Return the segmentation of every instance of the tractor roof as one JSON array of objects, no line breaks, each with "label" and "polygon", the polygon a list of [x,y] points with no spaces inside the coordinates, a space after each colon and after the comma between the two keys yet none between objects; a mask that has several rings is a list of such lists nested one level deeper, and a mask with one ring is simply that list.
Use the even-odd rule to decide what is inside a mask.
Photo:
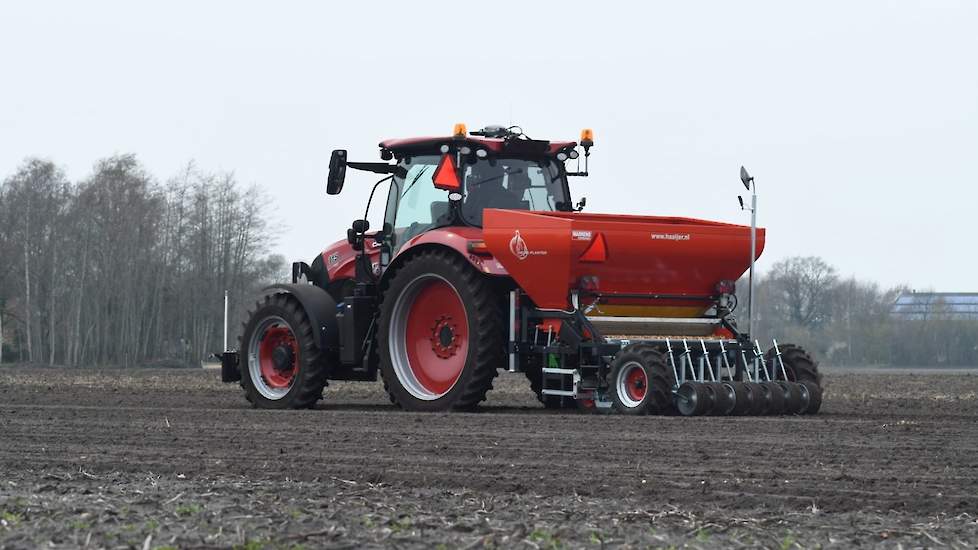
[{"label": "tractor roof", "polygon": [[543,141],[474,136],[467,135],[463,137],[445,136],[421,137],[383,140],[378,146],[391,151],[400,151],[434,149],[442,144],[451,143],[468,143],[477,147],[481,146],[495,153],[499,153],[509,150],[519,153],[525,152],[526,145],[530,143],[539,144],[541,148],[546,147],[545,152],[552,155],[563,149],[575,147],[578,143],[571,141]]}]

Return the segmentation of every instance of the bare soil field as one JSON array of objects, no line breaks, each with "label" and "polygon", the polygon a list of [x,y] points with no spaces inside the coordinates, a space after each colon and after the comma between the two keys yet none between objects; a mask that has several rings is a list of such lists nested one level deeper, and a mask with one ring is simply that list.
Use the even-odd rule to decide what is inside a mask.
[{"label": "bare soil field", "polygon": [[0,368],[0,548],[277,548],[446,547],[450,548],[681,547],[847,548],[852,547],[975,547],[978,542],[978,374],[829,371],[823,411],[816,417],[719,418],[641,417],[551,412],[540,409],[521,375],[502,374],[481,412],[462,414],[412,414],[391,407],[379,384],[335,383],[315,411],[258,411],[248,407],[237,385],[220,385],[216,370],[81,370],[46,368]]}]

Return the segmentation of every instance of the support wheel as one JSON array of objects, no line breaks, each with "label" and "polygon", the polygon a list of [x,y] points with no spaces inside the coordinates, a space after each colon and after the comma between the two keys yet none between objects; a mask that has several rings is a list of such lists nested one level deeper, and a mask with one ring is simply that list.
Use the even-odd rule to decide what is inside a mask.
[{"label": "support wheel", "polygon": [[297,300],[288,294],[271,294],[257,304],[244,328],[239,345],[242,377],[241,383],[247,399],[255,408],[274,409],[290,408],[295,409],[312,407],[321,398],[330,366],[329,361],[318,348],[310,320]]},{"label": "support wheel", "polygon": [[378,328],[378,344],[381,376],[392,401],[407,410],[424,411],[469,410],[484,400],[500,365],[504,363],[503,335],[505,328],[495,295],[488,281],[466,261],[453,252],[428,249],[408,259],[397,269],[383,293]]},{"label": "support wheel", "polygon": [[634,345],[623,349],[613,360],[608,378],[611,396],[614,408],[624,414],[669,414],[672,410],[671,390],[673,386],[670,374],[667,370],[663,354],[650,346]]}]

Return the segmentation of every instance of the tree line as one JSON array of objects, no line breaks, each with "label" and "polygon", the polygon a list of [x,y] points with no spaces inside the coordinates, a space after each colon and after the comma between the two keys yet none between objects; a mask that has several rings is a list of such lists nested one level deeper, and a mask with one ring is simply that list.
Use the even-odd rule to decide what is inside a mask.
[{"label": "tree line", "polygon": [[[28,158],[0,186],[0,360],[68,365],[131,365],[162,362],[191,365],[222,349],[223,294],[226,289],[235,297],[245,296],[284,274],[284,258],[269,254],[272,236],[265,209],[267,201],[256,186],[243,187],[231,173],[209,173],[190,163],[178,174],[162,183],[148,173],[133,154],[123,154],[99,160],[88,177],[78,182],[69,181],[62,169],[48,159]],[[243,317],[243,300],[234,300],[234,319]]]},{"label": "tree line", "polygon": [[[151,176],[133,155],[117,155],[98,161],[87,178],[73,183],[53,161],[30,158],[0,184],[0,360],[70,365],[133,365],[164,362],[191,365],[222,349],[223,291],[231,292],[231,319],[244,319],[248,298],[269,282],[286,278],[284,258],[270,253],[274,235],[265,206],[269,202],[255,186],[244,187],[229,173],[209,173],[191,163],[163,183]],[[884,289],[874,282],[840,277],[837,269],[818,257],[790,257],[773,264],[758,276],[754,303],[755,335],[768,344],[773,338],[806,346],[825,363],[856,365],[978,365],[978,323],[937,312],[922,319],[892,316],[892,304],[905,287]],[[738,318],[746,326],[747,277],[738,282]],[[231,326],[232,338],[240,327]]]},{"label": "tree line", "polygon": [[[875,282],[840,277],[836,268],[818,257],[790,257],[774,263],[756,281],[754,309],[756,334],[767,344],[775,337],[779,342],[798,343],[813,351],[822,362],[835,365],[958,366],[978,366],[978,318],[966,319],[936,304],[928,308],[929,314],[920,316],[893,315],[893,305],[899,295],[910,290],[904,286],[883,289]],[[738,317],[745,326],[748,282],[745,276],[738,284]]]}]

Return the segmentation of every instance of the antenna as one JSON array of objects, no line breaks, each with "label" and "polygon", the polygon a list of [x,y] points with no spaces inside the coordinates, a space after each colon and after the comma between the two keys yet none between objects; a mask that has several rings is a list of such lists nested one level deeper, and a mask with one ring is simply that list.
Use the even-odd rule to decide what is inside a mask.
[{"label": "antenna", "polygon": [[[749,283],[748,306],[748,333],[752,339],[754,336],[754,322],[753,313],[754,277],[756,253],[756,225],[757,203],[756,185],[753,178],[742,165],[740,171],[740,177],[742,182],[747,189],[751,191],[751,235],[750,258]],[[742,197],[738,196],[742,210],[744,207],[744,202]]]}]

